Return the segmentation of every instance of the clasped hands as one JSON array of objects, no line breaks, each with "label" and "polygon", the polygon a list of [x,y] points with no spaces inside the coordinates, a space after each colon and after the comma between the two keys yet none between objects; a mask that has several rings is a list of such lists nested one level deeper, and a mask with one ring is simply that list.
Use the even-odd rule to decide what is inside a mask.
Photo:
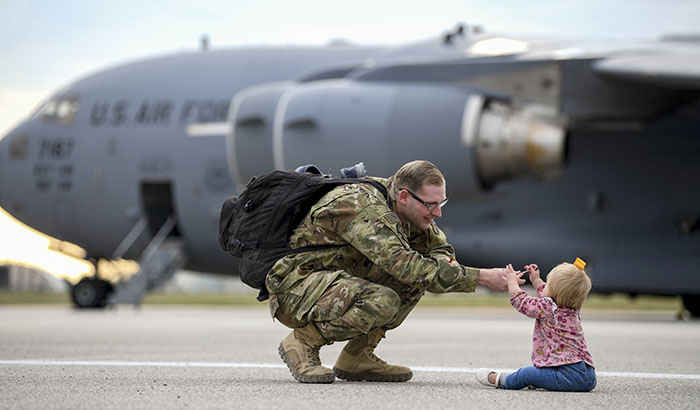
[{"label": "clasped hands", "polygon": [[527,271],[531,282],[533,282],[540,279],[540,272],[538,266],[535,264],[526,265],[523,271],[515,271],[511,264],[509,264],[503,268],[480,269],[479,274],[478,285],[485,286],[491,290],[501,292],[508,291],[508,281],[521,285],[525,283],[525,281],[522,277]]},{"label": "clasped hands", "polygon": [[[524,266],[525,271],[514,271],[512,264],[508,264],[505,268],[480,268],[477,280],[477,285],[486,287],[491,290],[499,292],[504,292],[508,290],[508,281],[515,281],[519,286],[526,282],[522,277],[527,270],[531,283],[539,279],[540,272],[537,264],[532,264]],[[451,258],[445,258],[446,261],[452,264],[458,265],[458,262]]]},{"label": "clasped hands", "polygon": [[534,284],[540,280],[540,272],[538,266],[535,264],[524,265],[524,271],[515,271],[512,266],[512,264],[510,264],[505,267],[502,277],[508,283],[521,285],[524,283],[524,279],[521,278],[527,271],[529,275],[530,282]]}]

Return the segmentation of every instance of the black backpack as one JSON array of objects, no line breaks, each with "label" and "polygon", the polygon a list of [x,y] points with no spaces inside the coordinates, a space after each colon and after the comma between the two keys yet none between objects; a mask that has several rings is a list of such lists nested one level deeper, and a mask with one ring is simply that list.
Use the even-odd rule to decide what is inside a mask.
[{"label": "black backpack", "polygon": [[331,178],[313,173],[277,170],[265,175],[252,178],[239,196],[229,198],[223,203],[219,224],[219,244],[226,251],[240,259],[239,272],[242,281],[253,288],[261,290],[258,296],[259,301],[267,300],[269,294],[265,286],[265,279],[275,262],[286,255],[310,250],[333,247],[339,245],[327,245],[311,246],[293,249],[289,245],[289,239],[293,231],[307,214],[312,206],[324,195],[337,186],[355,183],[367,183],[377,188],[387,198],[386,188],[379,182],[363,178]]}]

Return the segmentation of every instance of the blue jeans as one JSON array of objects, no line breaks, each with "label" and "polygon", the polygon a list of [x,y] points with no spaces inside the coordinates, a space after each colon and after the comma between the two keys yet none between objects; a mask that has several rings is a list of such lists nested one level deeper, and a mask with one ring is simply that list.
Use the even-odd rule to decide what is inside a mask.
[{"label": "blue jeans", "polygon": [[582,361],[581,362],[553,367],[545,367],[537,368],[533,366],[524,367],[511,374],[501,378],[501,387],[508,389],[518,390],[528,386],[555,391],[562,391],[585,392],[590,391],[597,385],[595,369],[591,366]]}]

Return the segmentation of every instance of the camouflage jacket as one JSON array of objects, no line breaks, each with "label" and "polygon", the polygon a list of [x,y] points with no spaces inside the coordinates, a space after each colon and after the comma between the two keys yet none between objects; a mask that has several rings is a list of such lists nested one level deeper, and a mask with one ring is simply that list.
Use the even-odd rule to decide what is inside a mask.
[{"label": "camouflage jacket", "polygon": [[[310,304],[314,302],[342,271],[358,277],[389,286],[397,281],[413,289],[421,289],[436,293],[455,292],[471,292],[475,290],[478,270],[449,262],[454,259],[454,249],[447,242],[444,234],[433,221],[427,230],[401,223],[396,211],[395,193],[392,188],[392,179],[373,178],[388,188],[389,196],[388,201],[380,191],[368,184],[350,184],[335,188],[317,202],[293,233],[289,241],[292,248],[317,245],[339,245],[341,246],[289,255],[279,260],[273,267],[267,279],[268,290],[272,293],[290,292],[303,297]],[[322,275],[313,274],[324,270]]]}]

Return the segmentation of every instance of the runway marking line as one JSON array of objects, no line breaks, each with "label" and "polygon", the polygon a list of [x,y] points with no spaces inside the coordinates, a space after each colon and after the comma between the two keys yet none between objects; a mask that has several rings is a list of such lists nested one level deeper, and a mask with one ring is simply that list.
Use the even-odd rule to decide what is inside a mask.
[{"label": "runway marking line", "polygon": [[[227,363],[205,362],[156,362],[134,361],[68,361],[46,360],[0,360],[0,365],[26,365],[49,366],[122,366],[145,367],[207,367],[230,368],[286,368],[285,364],[247,363]],[[617,377],[659,379],[700,380],[700,375],[690,374],[657,373],[639,372],[613,372],[597,371],[595,375],[605,377]],[[413,371],[427,372],[477,373],[478,368],[447,367],[432,367],[412,366]],[[512,372],[516,369],[492,369],[497,371]]]}]

